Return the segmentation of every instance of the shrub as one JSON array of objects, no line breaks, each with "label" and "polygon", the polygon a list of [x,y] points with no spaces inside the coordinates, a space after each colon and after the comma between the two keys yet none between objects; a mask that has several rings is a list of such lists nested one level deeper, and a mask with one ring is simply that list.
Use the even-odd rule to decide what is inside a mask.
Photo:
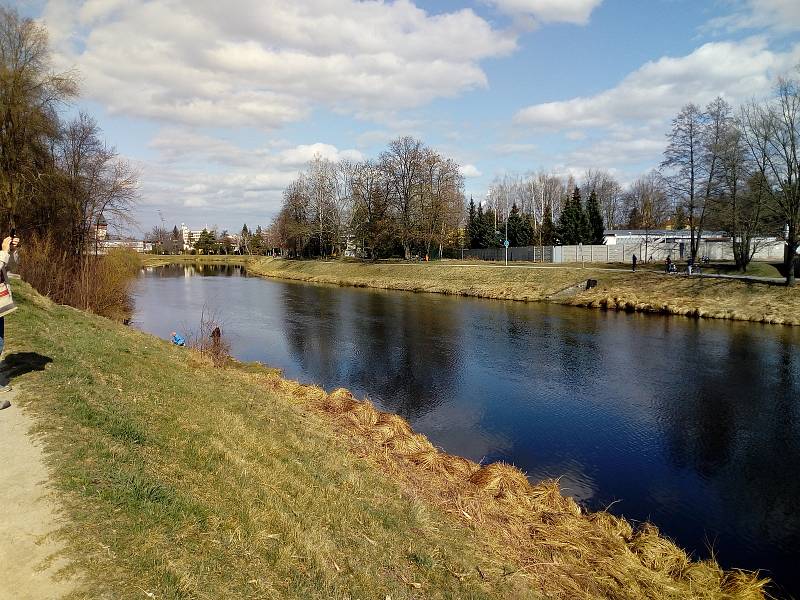
[{"label": "shrub", "polygon": [[20,261],[17,269],[22,278],[43,294],[60,304],[65,304],[116,320],[124,320],[130,317],[133,308],[131,289],[141,265],[140,257],[134,250],[125,248],[112,249],[105,255],[90,255],[76,256],[59,249],[50,237],[35,237],[26,241],[20,252]]}]

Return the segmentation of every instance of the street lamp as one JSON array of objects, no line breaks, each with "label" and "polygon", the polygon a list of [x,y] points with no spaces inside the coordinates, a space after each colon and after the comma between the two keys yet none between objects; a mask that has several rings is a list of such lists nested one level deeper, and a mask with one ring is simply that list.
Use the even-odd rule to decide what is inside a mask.
[{"label": "street lamp", "polygon": [[508,249],[509,245],[508,234],[508,220],[509,216],[508,203],[508,187],[506,186],[505,194],[506,200],[505,226],[505,237],[504,241],[505,253],[505,266],[507,266],[508,260]]}]

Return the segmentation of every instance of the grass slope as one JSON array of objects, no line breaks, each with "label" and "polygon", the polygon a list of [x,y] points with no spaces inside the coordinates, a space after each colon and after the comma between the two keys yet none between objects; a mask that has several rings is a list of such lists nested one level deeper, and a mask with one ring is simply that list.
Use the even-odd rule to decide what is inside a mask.
[{"label": "grass slope", "polygon": [[[522,579],[506,578],[483,581],[476,567],[488,572],[496,567],[483,553],[471,532],[407,493],[367,463],[348,453],[323,419],[288,400],[243,368],[213,369],[194,353],[109,321],[45,301],[19,282],[14,291],[20,310],[6,320],[9,360],[16,375],[47,362],[46,368],[14,378],[24,387],[25,407],[34,414],[45,441],[53,476],[69,521],[65,533],[75,567],[87,575],[84,597],[143,598],[147,592],[158,598],[476,598],[537,597]],[[450,572],[471,574],[459,579]]]}]

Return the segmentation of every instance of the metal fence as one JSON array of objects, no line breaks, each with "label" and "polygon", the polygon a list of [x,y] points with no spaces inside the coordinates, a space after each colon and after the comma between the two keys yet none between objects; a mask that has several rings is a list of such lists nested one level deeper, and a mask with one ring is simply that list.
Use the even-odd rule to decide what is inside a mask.
[{"label": "metal fence", "polygon": [[[553,262],[553,246],[525,246],[523,247],[508,247],[508,261],[514,261],[541,262]],[[501,247],[499,248],[473,249],[463,249],[461,258],[466,259],[474,259],[490,261],[505,261],[505,248]]]}]

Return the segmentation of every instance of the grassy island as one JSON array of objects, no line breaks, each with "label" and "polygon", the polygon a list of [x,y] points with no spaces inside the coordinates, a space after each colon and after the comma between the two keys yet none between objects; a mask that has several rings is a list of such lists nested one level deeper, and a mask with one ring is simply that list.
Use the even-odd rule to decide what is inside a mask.
[{"label": "grassy island", "polygon": [[505,463],[485,466],[442,453],[398,416],[381,412],[343,390],[326,391],[284,379],[279,372],[260,365],[234,362],[216,369],[206,357],[111,321],[49,302],[21,281],[14,287],[20,310],[7,320],[9,360],[24,410],[34,418],[50,464],[51,482],[63,511],[65,552],[82,584],[74,597],[155,598],[694,598],[762,598],[764,581],[749,573],[722,571],[713,561],[695,562],[650,525],[636,527],[605,512],[589,513],[561,494],[555,481],[529,482],[521,472]]}]

